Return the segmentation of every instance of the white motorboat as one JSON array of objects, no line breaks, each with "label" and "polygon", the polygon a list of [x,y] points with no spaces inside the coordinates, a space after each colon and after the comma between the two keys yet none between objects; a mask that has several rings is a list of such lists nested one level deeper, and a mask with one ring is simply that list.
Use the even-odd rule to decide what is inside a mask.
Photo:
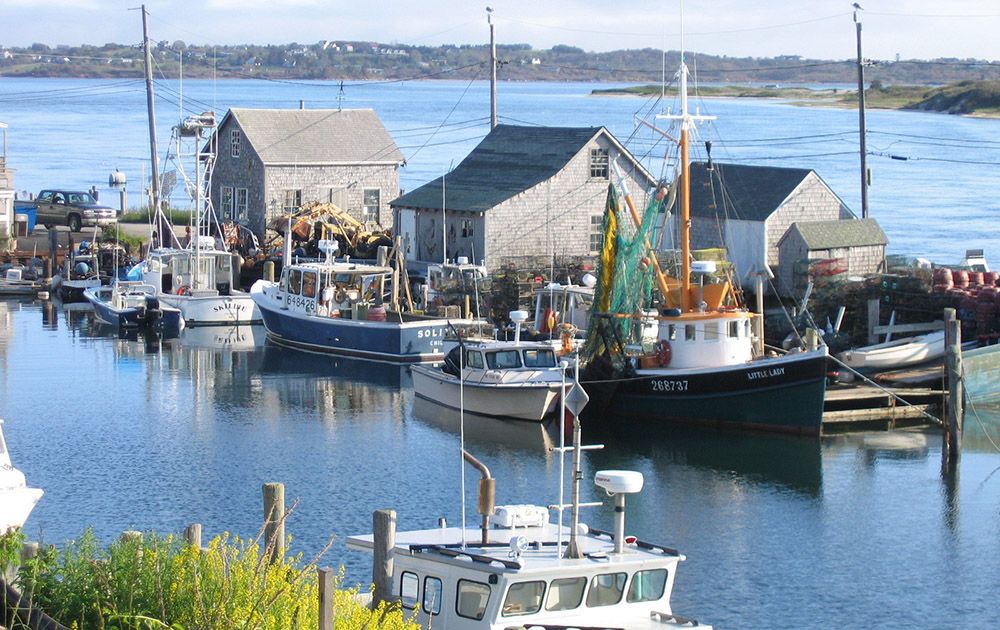
[{"label": "white motorboat", "polygon": [[944,330],[913,337],[897,339],[887,342],[851,349],[837,354],[836,358],[852,369],[860,371],[873,371],[895,369],[916,365],[940,358],[945,355],[945,345]]},{"label": "white motorboat", "polygon": [[[594,483],[614,498],[615,518],[614,532],[602,531],[579,523],[579,510],[586,505],[579,502],[580,460],[579,419],[574,420],[574,447],[559,446],[560,459],[568,450],[573,452],[571,504],[563,504],[562,489],[554,509],[559,515],[557,523],[550,522],[549,508],[530,505],[494,506],[493,481],[487,468],[463,451],[463,457],[481,471],[478,511],[483,516],[481,528],[449,527],[441,520],[437,528],[394,532],[376,541],[375,535],[352,536],[347,539],[347,547],[387,555],[384,575],[375,576],[383,597],[399,601],[407,618],[411,617],[425,629],[460,630],[518,628],[614,628],[623,630],[712,627],[674,613],[669,602],[679,563],[686,558],[677,550],[625,535],[625,496],[640,491],[644,480],[640,472],[615,470],[597,471]],[[562,510],[572,509],[571,526],[562,525]]]},{"label": "white motorboat", "polygon": [[43,494],[43,489],[27,487],[25,476],[21,471],[13,467],[3,434],[2,428],[3,420],[0,418],[0,534],[4,533],[11,529],[22,527],[33,509]]},{"label": "white motorboat", "polygon": [[520,324],[528,315],[522,311],[515,311],[510,315],[518,326],[514,341],[486,341],[462,344],[451,348],[441,366],[414,366],[411,370],[415,395],[457,410],[464,398],[464,409],[475,414],[533,421],[540,421],[557,410],[560,392],[567,388],[564,374],[552,345],[546,342],[521,342],[520,337]]}]

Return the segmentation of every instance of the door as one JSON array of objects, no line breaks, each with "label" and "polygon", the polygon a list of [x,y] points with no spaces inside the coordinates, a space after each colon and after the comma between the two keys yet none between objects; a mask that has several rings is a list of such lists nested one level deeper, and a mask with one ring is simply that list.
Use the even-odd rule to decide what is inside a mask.
[{"label": "door", "polygon": [[412,209],[401,208],[398,213],[399,225],[396,226],[397,232],[401,237],[403,250],[407,260],[414,260],[416,256],[416,211]]}]

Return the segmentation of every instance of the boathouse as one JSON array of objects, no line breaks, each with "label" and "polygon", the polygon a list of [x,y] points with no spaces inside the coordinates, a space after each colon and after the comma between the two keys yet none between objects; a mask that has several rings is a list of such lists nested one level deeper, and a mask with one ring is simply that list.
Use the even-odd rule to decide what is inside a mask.
[{"label": "boathouse", "polygon": [[227,112],[217,128],[217,156],[212,177],[210,194],[214,207],[223,220],[233,220],[248,227],[261,238],[267,223],[276,217],[286,215],[308,202],[334,203],[359,220],[391,228],[392,217],[387,203],[400,194],[398,169],[405,162],[402,153],[373,110],[243,109],[234,108]]},{"label": "boathouse", "polygon": [[547,265],[551,258],[595,257],[601,249],[603,217],[615,162],[621,169],[640,209],[656,180],[605,127],[532,127],[501,124],[494,128],[454,170],[392,201],[396,232],[401,236],[411,269],[419,271],[428,264],[462,257],[485,265],[491,272],[506,263]]},{"label": "boathouse", "polygon": [[734,266],[735,279],[752,288],[753,283],[748,281],[749,274],[763,269],[766,263],[776,275],[780,261],[778,243],[793,223],[811,221],[832,221],[855,218],[853,213],[814,170],[808,169],[729,164],[714,162],[692,162],[691,167],[691,240],[693,249],[725,247]]},{"label": "boathouse", "polygon": [[778,276],[779,291],[785,295],[800,296],[810,278],[818,283],[828,279],[870,275],[885,272],[885,251],[889,240],[874,218],[844,220],[795,222],[790,226],[778,244],[780,262]]}]

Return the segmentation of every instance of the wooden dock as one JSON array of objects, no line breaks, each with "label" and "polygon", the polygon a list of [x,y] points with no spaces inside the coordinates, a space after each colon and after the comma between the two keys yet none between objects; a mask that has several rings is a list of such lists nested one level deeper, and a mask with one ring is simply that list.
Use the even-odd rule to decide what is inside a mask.
[{"label": "wooden dock", "polygon": [[882,389],[869,385],[837,385],[828,387],[824,401],[823,434],[868,429],[889,429],[905,427],[937,425],[928,415],[938,419],[946,391],[927,388],[890,388]]}]

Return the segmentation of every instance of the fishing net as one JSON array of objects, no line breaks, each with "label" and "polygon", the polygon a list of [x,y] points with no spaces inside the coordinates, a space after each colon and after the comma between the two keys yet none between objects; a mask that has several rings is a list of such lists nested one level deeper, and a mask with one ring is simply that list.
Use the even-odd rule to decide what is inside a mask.
[{"label": "fishing net", "polygon": [[662,203],[652,195],[638,226],[623,208],[613,186],[609,186],[603,225],[603,244],[598,264],[597,282],[588,335],[581,354],[586,361],[601,353],[612,343],[641,344],[641,324],[638,317],[651,304],[655,273],[649,257],[650,238],[657,216],[662,211]]}]

